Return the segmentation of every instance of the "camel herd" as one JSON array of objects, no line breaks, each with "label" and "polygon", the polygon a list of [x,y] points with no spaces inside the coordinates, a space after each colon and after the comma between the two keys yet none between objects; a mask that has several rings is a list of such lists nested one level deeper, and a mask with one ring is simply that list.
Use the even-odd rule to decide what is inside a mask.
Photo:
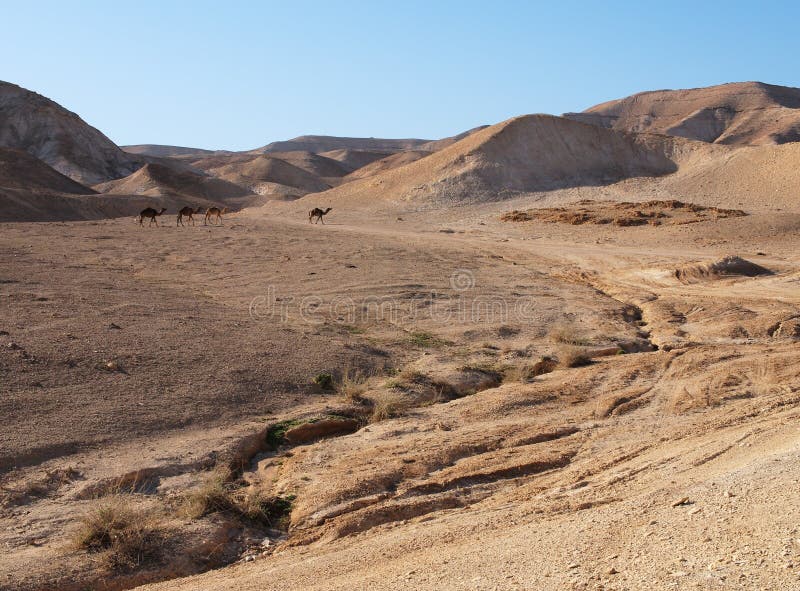
[{"label": "camel herd", "polygon": [[[213,221],[212,225],[222,225],[222,216],[230,210],[226,207],[220,208],[216,207],[212,207],[205,211],[204,225],[209,225],[209,221]],[[162,207],[160,211],[153,208],[149,207],[140,212],[138,219],[140,225],[143,225],[143,220],[147,218],[150,220],[148,227],[154,223],[159,226],[157,218],[165,213],[167,209]],[[195,209],[187,206],[182,208],[178,213],[176,222],[176,226],[184,226],[183,219],[185,217],[194,225],[196,224],[193,215],[203,213],[203,208],[199,207]]]},{"label": "camel herd", "polygon": [[[205,210],[204,225],[209,225],[209,221],[213,225],[223,225],[222,216],[230,210],[226,207],[220,208],[216,207],[212,207]],[[158,218],[168,210],[162,207],[160,211],[153,208],[149,207],[140,212],[138,219],[140,225],[143,226],[143,220],[147,218],[149,221],[148,227],[154,223],[159,227]],[[195,224],[194,215],[203,213],[203,208],[199,207],[195,209],[186,205],[177,214],[176,226],[184,226],[183,221],[184,216],[194,226]],[[321,221],[324,225],[323,217],[333,209],[329,207],[324,210],[319,208],[315,208],[309,211],[308,216],[309,224],[316,218],[315,224]]]}]

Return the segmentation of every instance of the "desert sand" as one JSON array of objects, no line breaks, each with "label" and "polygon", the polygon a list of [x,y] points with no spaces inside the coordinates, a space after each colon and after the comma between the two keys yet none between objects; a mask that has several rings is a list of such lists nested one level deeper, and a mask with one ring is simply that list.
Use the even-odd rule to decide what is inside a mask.
[{"label": "desert sand", "polygon": [[[185,591],[279,589],[800,589],[800,405],[800,291],[800,207],[796,200],[798,144],[728,145],[660,134],[619,131],[563,118],[531,114],[477,130],[418,159],[422,140],[405,145],[315,140],[311,150],[250,155],[182,155],[172,172],[193,168],[203,187],[261,173],[299,170],[329,180],[318,166],[366,164],[342,175],[332,189],[283,199],[260,195],[206,194],[176,175],[176,193],[73,195],[62,177],[51,177],[59,198],[31,191],[49,221],[1,223],[0,295],[6,304],[0,327],[0,542],[0,590],[148,589]],[[238,204],[220,226],[174,227],[176,206],[195,203]],[[159,227],[138,227],[131,214],[145,204],[169,207]],[[111,538],[86,538],[103,515],[118,519]],[[307,223],[313,207],[332,208],[322,224]],[[47,204],[80,203],[57,214]]]}]

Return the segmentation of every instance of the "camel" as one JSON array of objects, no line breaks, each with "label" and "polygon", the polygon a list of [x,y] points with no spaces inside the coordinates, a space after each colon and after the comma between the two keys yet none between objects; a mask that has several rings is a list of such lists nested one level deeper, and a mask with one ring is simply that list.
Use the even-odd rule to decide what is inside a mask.
[{"label": "camel", "polygon": [[207,225],[212,216],[216,216],[216,220],[219,221],[219,224],[222,225],[222,216],[230,210],[226,206],[221,209],[216,207],[210,207],[206,212],[204,221],[204,225]]},{"label": "camel", "polygon": [[162,208],[159,212],[154,209],[149,207],[140,212],[139,219],[140,225],[143,225],[143,218],[149,218],[150,220],[149,227],[154,221],[158,227],[159,224],[156,218],[166,212],[166,208]]},{"label": "camel", "polygon": [[327,209],[323,210],[319,208],[315,208],[309,211],[309,223],[311,223],[313,218],[317,217],[317,221],[313,223],[317,223],[321,220],[324,226],[323,216],[333,209],[329,206]]},{"label": "camel", "polygon": [[192,215],[202,213],[203,208],[199,207],[195,209],[188,206],[181,209],[178,213],[177,219],[176,226],[179,225],[183,226],[182,217],[187,216],[189,221],[191,221],[192,225],[195,226],[195,221]]}]

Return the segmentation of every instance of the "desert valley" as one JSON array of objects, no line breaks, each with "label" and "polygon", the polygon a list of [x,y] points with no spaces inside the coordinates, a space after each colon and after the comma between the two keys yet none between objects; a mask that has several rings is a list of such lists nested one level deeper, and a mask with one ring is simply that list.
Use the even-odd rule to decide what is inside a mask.
[{"label": "desert valley", "polygon": [[[800,590],[800,89],[746,82],[694,89],[645,92],[561,116],[523,115],[444,138],[394,139],[303,136],[240,152],[159,145],[119,146],[57,102],[10,83],[0,83],[0,253],[0,589],[10,591],[146,589],[150,591],[365,589],[765,589]],[[194,222],[176,219],[183,207],[195,209]],[[138,222],[145,207],[161,214]]]}]

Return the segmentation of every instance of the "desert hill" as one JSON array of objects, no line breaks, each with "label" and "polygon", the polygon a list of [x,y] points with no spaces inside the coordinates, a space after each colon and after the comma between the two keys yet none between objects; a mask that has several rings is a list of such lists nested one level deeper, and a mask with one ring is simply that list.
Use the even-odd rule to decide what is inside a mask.
[{"label": "desert hill", "polygon": [[0,187],[7,189],[18,189],[36,192],[42,191],[75,194],[91,194],[96,192],[60,173],[40,160],[21,150],[0,148]]},{"label": "desert hill", "polygon": [[149,163],[130,175],[124,178],[99,184],[94,187],[98,192],[112,194],[159,196],[177,197],[192,201],[197,200],[202,200],[210,202],[223,202],[227,200],[242,197],[251,193],[248,189],[227,181],[213,177],[209,177],[183,170],[178,170],[161,164]]},{"label": "desert hill", "polygon": [[347,182],[376,175],[417,161],[434,153],[426,150],[405,150],[385,157],[355,170],[344,178]]},{"label": "desert hill", "polygon": [[637,132],[653,132],[716,143],[742,145],[778,144],[800,140],[800,89],[766,84],[758,82],[744,82],[684,90],[663,90],[639,93],[629,97],[596,105],[581,113],[565,113],[565,117],[578,121],[612,129]]},{"label": "desert hill", "polygon": [[387,200],[444,205],[450,203],[470,203],[498,200],[526,192],[543,191],[571,186],[607,184],[627,177],[663,175],[677,170],[675,159],[679,151],[678,142],[662,137],[626,134],[547,115],[528,115],[508,120],[475,133],[452,145],[416,162],[383,173],[379,176],[347,183],[324,194],[331,203],[341,199],[364,204],[374,202],[376,190],[382,200]]},{"label": "desert hill", "polygon": [[488,125],[481,125],[468,130],[459,134],[438,140],[434,140],[420,145],[415,149],[419,150],[433,152],[443,149],[471,135],[488,127]]},{"label": "desert hill", "polygon": [[319,155],[339,162],[352,171],[359,169],[383,158],[390,156],[396,152],[392,150],[365,150],[339,149],[320,153]]},{"label": "desert hill", "polygon": [[41,219],[78,219],[72,216],[72,208],[69,204],[77,201],[75,195],[87,195],[95,194],[93,190],[78,183],[60,173],[26,152],[19,150],[0,148],[0,221],[25,221]]},{"label": "desert hill", "polygon": [[422,139],[412,139],[355,138],[330,136],[306,135],[289,140],[273,142],[253,151],[257,153],[270,152],[281,152],[304,151],[318,153],[341,149],[362,150],[396,151],[412,149],[431,140]]},{"label": "desert hill", "polygon": [[141,166],[141,161],[133,155],[125,153],[103,134],[83,121],[80,117],[47,98],[13,84],[0,81],[0,147],[20,149],[40,159],[61,173],[81,183],[89,185],[126,176]]},{"label": "desert hill", "polygon": [[260,194],[265,194],[278,192],[298,195],[326,190],[331,187],[318,176],[281,159],[265,155],[260,155],[244,160],[234,160],[220,166],[207,168],[208,172],[216,178],[247,188],[252,192]]}]

